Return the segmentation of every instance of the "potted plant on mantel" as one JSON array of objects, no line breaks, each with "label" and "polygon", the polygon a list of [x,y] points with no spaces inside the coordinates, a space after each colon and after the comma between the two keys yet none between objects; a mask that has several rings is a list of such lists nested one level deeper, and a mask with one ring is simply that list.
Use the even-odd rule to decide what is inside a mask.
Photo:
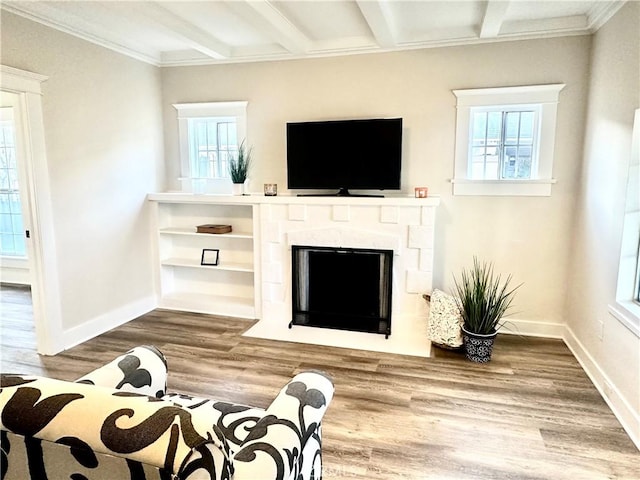
[{"label": "potted plant on mantel", "polygon": [[243,195],[244,193],[245,183],[248,177],[248,173],[250,169],[252,160],[251,156],[252,152],[252,148],[246,149],[244,139],[238,148],[237,158],[231,157],[229,161],[229,174],[233,184],[233,195]]},{"label": "potted plant on mantel", "polygon": [[459,281],[453,277],[457,294],[457,304],[463,319],[462,333],[466,357],[473,362],[484,363],[490,361],[494,342],[498,330],[502,325],[501,321],[509,309],[516,291],[521,284],[509,290],[509,285],[512,279],[511,274],[507,277],[505,282],[501,284],[501,275],[494,275],[493,264],[485,262],[481,263],[474,257],[473,268],[469,271],[463,270]]}]

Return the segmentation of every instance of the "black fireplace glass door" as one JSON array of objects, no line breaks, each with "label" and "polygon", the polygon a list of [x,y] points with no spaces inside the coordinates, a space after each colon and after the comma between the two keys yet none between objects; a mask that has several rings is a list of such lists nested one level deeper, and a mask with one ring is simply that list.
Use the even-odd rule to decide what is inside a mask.
[{"label": "black fireplace glass door", "polygon": [[331,251],[309,251],[309,311],[321,311],[331,315],[365,316],[376,317],[379,311],[379,295],[380,255],[375,253],[355,253],[343,250]]},{"label": "black fireplace glass door", "polygon": [[292,258],[293,316],[291,325],[302,325],[376,333],[390,335],[391,317],[391,296],[393,251],[385,250],[292,246]]}]

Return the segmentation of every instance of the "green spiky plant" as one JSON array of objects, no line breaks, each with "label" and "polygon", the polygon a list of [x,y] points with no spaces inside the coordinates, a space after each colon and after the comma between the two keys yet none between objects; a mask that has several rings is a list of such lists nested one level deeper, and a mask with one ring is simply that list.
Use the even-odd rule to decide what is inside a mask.
[{"label": "green spiky plant", "polygon": [[473,268],[468,271],[463,269],[459,281],[454,277],[455,288],[457,292],[457,303],[464,322],[464,329],[471,333],[486,335],[494,334],[502,325],[501,320],[505,316],[511,305],[516,291],[521,284],[509,290],[509,285],[512,279],[510,274],[502,284],[501,276],[494,274],[492,263],[480,262],[474,257]]},{"label": "green spiky plant", "polygon": [[230,158],[229,163],[229,174],[233,183],[240,184],[244,183],[248,176],[252,161],[252,148],[246,149],[244,139],[238,148],[237,158]]}]

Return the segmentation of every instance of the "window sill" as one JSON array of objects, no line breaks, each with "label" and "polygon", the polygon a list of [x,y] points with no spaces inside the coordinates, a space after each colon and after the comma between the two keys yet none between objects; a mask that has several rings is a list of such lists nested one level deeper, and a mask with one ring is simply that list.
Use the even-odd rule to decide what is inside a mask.
[{"label": "window sill", "polygon": [[630,301],[618,301],[613,305],[609,305],[608,308],[609,313],[633,333],[636,337],[640,338],[640,305]]},{"label": "window sill", "polygon": [[453,195],[472,196],[551,196],[551,185],[556,183],[556,179],[530,180],[480,180],[458,179],[452,179],[453,191]]}]

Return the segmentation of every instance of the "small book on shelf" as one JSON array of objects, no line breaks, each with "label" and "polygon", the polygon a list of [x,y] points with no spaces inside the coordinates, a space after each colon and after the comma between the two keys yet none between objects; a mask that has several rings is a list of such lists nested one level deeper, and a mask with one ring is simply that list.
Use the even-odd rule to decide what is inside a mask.
[{"label": "small book on shelf", "polygon": [[228,233],[232,231],[231,225],[217,224],[204,224],[197,226],[197,233],[221,234]]}]

